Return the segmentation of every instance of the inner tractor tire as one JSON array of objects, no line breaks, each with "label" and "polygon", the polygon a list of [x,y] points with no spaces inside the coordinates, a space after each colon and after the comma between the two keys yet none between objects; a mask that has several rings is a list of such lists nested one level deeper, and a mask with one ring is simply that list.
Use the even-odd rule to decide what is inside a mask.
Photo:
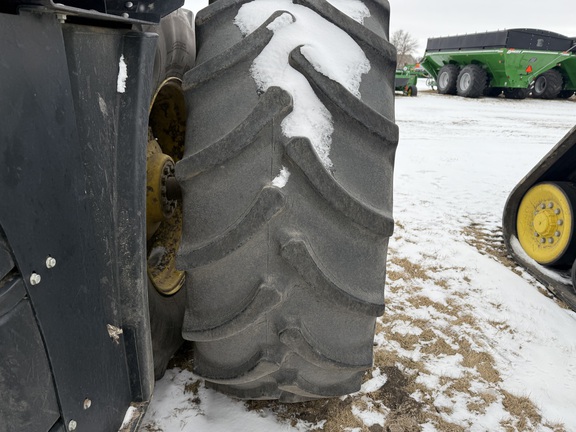
[{"label": "inner tractor tire", "polygon": [[186,293],[183,287],[185,276],[184,272],[176,269],[176,255],[182,233],[182,207],[177,196],[169,196],[166,189],[175,182],[174,163],[181,159],[184,153],[187,110],[181,84],[185,72],[194,66],[196,49],[193,25],[193,14],[189,11],[180,9],[163,18],[158,26],[146,26],[142,30],[158,33],[158,39],[153,72],[153,95],[150,105],[147,152],[147,203],[146,207],[148,280],[148,296],[155,379],[163,377],[169,360],[183,342],[181,333],[185,306]]}]

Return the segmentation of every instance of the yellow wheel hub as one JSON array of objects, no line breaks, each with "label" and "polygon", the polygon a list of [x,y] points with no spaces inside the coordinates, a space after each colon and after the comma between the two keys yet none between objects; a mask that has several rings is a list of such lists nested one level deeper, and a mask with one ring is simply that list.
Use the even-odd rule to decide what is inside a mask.
[{"label": "yellow wheel hub", "polygon": [[179,192],[174,175],[175,162],[181,159],[183,155],[187,113],[179,79],[171,79],[164,82],[154,96],[149,115],[149,136],[147,148],[146,230],[148,266],[148,277],[156,290],[166,296],[174,295],[183,287],[185,273],[176,269],[175,263],[182,233],[182,210],[179,200]]},{"label": "yellow wheel hub", "polygon": [[571,204],[565,192],[557,185],[553,183],[542,183],[531,188],[525,195],[520,204],[517,216],[517,230],[519,242],[527,254],[540,264],[553,264],[562,258],[569,246],[573,233],[573,217]]}]

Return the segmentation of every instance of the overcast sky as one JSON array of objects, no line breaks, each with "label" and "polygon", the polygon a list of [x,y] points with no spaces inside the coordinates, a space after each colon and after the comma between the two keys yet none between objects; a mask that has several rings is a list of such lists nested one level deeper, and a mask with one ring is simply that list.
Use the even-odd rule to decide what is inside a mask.
[{"label": "overcast sky", "polygon": [[[455,0],[389,0],[391,5],[391,33],[399,29],[407,31],[419,41],[417,56],[423,55],[428,37],[433,37],[516,28],[537,28],[576,37],[576,21],[574,17],[574,0],[485,0],[477,1]],[[195,11],[208,4],[208,0],[186,0],[185,7]]]}]

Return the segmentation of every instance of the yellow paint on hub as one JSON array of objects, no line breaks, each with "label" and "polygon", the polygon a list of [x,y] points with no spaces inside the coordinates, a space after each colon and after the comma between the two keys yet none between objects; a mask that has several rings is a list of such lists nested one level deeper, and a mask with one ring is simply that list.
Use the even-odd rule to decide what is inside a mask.
[{"label": "yellow paint on hub", "polygon": [[520,204],[517,215],[517,230],[519,242],[527,254],[540,264],[554,264],[564,255],[570,243],[573,233],[572,210],[570,202],[564,191],[557,185],[553,183],[542,183],[531,188],[525,195]]},{"label": "yellow paint on hub", "polygon": [[166,187],[167,170],[172,171],[175,163],[182,158],[184,150],[187,114],[184,97],[179,79],[168,79],[161,84],[152,101],[149,116],[149,138],[147,148],[146,216],[147,224],[147,271],[149,279],[155,289],[164,296],[174,295],[182,288],[186,274],[176,268],[176,257],[182,235],[182,210],[180,201],[174,208],[166,208]]}]

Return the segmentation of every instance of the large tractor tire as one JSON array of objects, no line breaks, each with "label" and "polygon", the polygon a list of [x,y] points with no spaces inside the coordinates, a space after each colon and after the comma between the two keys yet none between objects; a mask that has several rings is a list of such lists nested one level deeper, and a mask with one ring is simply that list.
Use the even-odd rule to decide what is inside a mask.
[{"label": "large tractor tire", "polygon": [[487,81],[487,72],[481,67],[473,63],[462,68],[458,76],[457,83],[457,94],[462,97],[475,98],[482,96],[486,87]]},{"label": "large tractor tire", "polygon": [[459,73],[459,66],[452,64],[448,64],[443,66],[440,70],[438,74],[437,87],[438,85],[438,93],[442,94],[457,95],[457,85]]},{"label": "large tractor tire", "polygon": [[[364,1],[370,12],[363,26],[323,0],[300,0],[291,5],[284,3],[256,30],[244,37],[234,22],[241,7],[250,1],[218,0],[199,13],[196,22],[198,45],[198,66],[185,76],[184,87],[190,110],[185,156],[175,167],[184,199],[184,235],[177,263],[187,271],[186,287],[188,296],[183,329],[184,338],[194,341],[194,371],[212,387],[241,399],[275,399],[292,402],[342,395],[359,390],[364,372],[372,366],[375,323],[384,310],[385,263],[388,239],[393,230],[392,209],[393,163],[398,134],[393,112],[395,51],[388,41],[389,6],[386,0]],[[256,58],[268,47],[280,23],[291,26],[303,16],[324,20],[349,35],[363,50],[372,67],[362,78],[359,99],[344,87],[316,70],[303,54],[307,43],[283,55],[331,114],[334,128],[330,153],[331,167],[325,167],[308,136],[288,138],[282,133],[282,121],[293,111],[293,98],[287,90],[274,86],[261,90],[250,73]]]},{"label": "large tractor tire", "polygon": [[560,72],[551,68],[537,77],[531,87],[533,98],[549,99],[553,99],[557,97],[561,91],[563,82],[562,76]]},{"label": "large tractor tire", "polygon": [[169,360],[183,342],[181,334],[185,305],[186,293],[183,287],[185,273],[176,269],[175,259],[182,231],[182,209],[178,203],[177,194],[173,192],[174,178],[174,163],[181,159],[184,153],[187,113],[181,84],[185,72],[195,66],[195,41],[192,12],[181,9],[163,18],[158,26],[146,26],[142,30],[158,33],[158,39],[153,72],[153,88],[148,129],[149,141],[147,147],[147,206],[146,210],[147,230],[148,294],[155,379],[163,377]]}]

